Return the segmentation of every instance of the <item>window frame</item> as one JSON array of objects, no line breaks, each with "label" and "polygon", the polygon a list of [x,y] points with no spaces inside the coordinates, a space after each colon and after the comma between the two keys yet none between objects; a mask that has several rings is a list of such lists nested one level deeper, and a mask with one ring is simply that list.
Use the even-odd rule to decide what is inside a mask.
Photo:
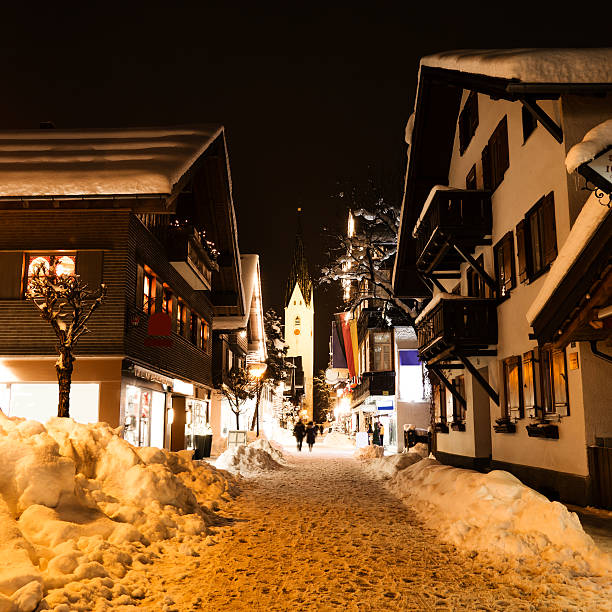
[{"label": "window frame", "polygon": [[23,276],[21,293],[24,297],[27,293],[31,278],[35,275],[30,274],[30,267],[36,258],[46,258],[51,266],[53,261],[63,257],[68,257],[72,259],[73,265],[73,272],[67,276],[77,275],[77,251],[25,251],[23,254],[22,272]]},{"label": "window frame", "polygon": [[470,91],[467,97],[458,119],[459,145],[459,151],[461,156],[464,154],[472,141],[479,123],[478,94],[476,91]]},{"label": "window frame", "polygon": [[[458,401],[454,395],[452,396],[453,418],[453,423],[465,423],[467,416],[467,405],[464,405]],[[452,380],[452,384],[456,389],[459,394],[467,403],[465,388],[465,375],[459,375]]]},{"label": "window frame", "polygon": [[[526,280],[532,281],[548,271],[558,254],[558,249],[556,231],[556,215],[554,197],[554,190],[540,198],[525,215],[524,232],[524,242],[523,247],[525,255],[526,269]],[[538,261],[536,266],[536,257]]]},{"label": "window frame", "polygon": [[500,186],[510,165],[509,154],[508,128],[507,115],[504,115],[493,132],[487,144],[483,149],[482,153],[483,177],[484,188],[493,192]]},{"label": "window frame", "polygon": [[[542,416],[545,418],[570,416],[570,404],[566,353],[565,349],[558,349],[547,347],[540,350],[540,373],[542,396]],[[564,397],[564,401],[560,401],[561,392]],[[559,389],[561,378],[563,388]],[[561,366],[562,371],[558,370],[559,366]],[[558,376],[554,375],[558,372]]]},{"label": "window frame", "polygon": [[[503,380],[504,390],[503,417],[518,420],[524,418],[524,405],[522,368],[523,364],[522,357],[517,355],[513,355],[502,360],[503,368]],[[516,372],[515,380],[511,380],[511,375]],[[511,390],[511,383],[515,388]]]},{"label": "window frame", "polygon": [[[151,269],[146,266],[143,266],[143,280],[142,284],[141,307],[142,311],[147,315],[151,315],[155,313],[156,301],[156,283],[157,279],[156,276]],[[149,294],[147,294],[147,280],[148,282]]]},{"label": "window frame", "polygon": [[[509,297],[512,289],[516,288],[516,271],[514,247],[514,233],[510,229],[493,247],[494,254],[495,272],[497,288],[497,299],[503,300]],[[505,263],[507,259],[509,263],[509,270]],[[506,278],[508,270],[511,277]],[[504,249],[509,250],[507,254]],[[500,270],[500,263],[503,265]],[[502,285],[502,275],[504,280]]]},{"label": "window frame", "polygon": [[186,337],[187,319],[187,309],[186,305],[180,298],[177,302],[176,333],[182,337]]}]

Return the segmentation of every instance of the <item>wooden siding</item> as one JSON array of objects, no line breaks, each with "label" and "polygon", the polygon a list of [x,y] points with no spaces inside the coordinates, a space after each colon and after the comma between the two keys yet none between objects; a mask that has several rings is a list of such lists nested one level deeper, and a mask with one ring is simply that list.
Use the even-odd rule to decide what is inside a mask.
[{"label": "wooden siding", "polygon": [[[0,211],[0,250],[5,251],[41,252],[59,250],[77,251],[77,261],[79,250],[102,251],[102,281],[108,285],[107,300],[94,315],[87,326],[91,332],[82,336],[77,346],[76,355],[94,355],[122,354],[123,350],[125,265],[127,252],[127,238],[129,211],[79,211],[58,209],[51,211]],[[41,319],[35,306],[24,298],[22,292],[17,299],[0,299],[0,355],[55,355],[56,338],[51,326]]]},{"label": "wooden siding", "polygon": [[[189,339],[182,337],[173,331],[171,336],[172,346],[150,346],[146,345],[148,316],[136,307],[137,268],[138,264],[147,265],[160,281],[169,285],[175,297],[181,298],[186,304],[190,312],[194,310],[198,315],[206,320],[212,328],[212,304],[204,291],[194,291],[174,267],[168,262],[162,245],[133,214],[129,223],[129,237],[127,270],[125,287],[126,311],[125,353],[127,357],[142,365],[149,364],[177,377],[188,379],[212,387],[212,355],[193,345]],[[132,326],[130,319],[132,314],[139,316],[139,323]]]}]

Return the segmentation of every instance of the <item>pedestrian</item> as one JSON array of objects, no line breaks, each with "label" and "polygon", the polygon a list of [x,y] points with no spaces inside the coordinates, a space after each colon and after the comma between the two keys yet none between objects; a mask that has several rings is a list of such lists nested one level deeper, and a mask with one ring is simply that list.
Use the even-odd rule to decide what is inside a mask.
[{"label": "pedestrian", "polygon": [[373,433],[371,421],[370,421],[368,425],[368,431],[367,429],[368,437],[368,445],[372,445],[373,435]]},{"label": "pedestrian", "polygon": [[305,426],[301,420],[296,423],[294,427],[293,434],[295,436],[297,443],[297,450],[300,451],[302,450],[302,445],[305,434]]},{"label": "pedestrian", "polygon": [[384,446],[384,426],[381,422],[379,430],[380,438],[380,446]]},{"label": "pedestrian", "polygon": [[323,424],[320,424],[319,428],[319,432],[322,436],[324,432],[324,428]]},{"label": "pedestrian", "polygon": [[306,439],[310,452],[312,452],[312,448],[315,442],[316,437],[317,433],[317,428],[313,424],[313,422],[309,422],[306,431]]},{"label": "pedestrian", "polygon": [[378,422],[374,423],[373,433],[372,444],[375,445],[380,445],[380,426]]}]

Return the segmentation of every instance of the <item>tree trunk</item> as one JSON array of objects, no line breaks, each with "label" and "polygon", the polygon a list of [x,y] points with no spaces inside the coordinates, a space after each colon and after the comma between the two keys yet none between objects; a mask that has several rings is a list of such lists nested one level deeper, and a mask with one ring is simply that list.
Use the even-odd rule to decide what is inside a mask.
[{"label": "tree trunk", "polygon": [[241,413],[237,412],[236,413],[237,429],[238,430],[240,429],[239,418],[240,414]]},{"label": "tree trunk", "polygon": [[257,392],[256,396],[256,400],[255,409],[250,429],[252,431],[257,427],[257,436],[259,436],[259,412],[258,414],[259,408],[260,400],[262,393],[263,387],[260,387]]},{"label": "tree trunk", "polygon": [[69,405],[69,400],[74,358],[69,348],[63,347],[59,347],[60,356],[56,364],[56,368],[59,390],[58,417],[63,417],[67,418],[70,416]]}]

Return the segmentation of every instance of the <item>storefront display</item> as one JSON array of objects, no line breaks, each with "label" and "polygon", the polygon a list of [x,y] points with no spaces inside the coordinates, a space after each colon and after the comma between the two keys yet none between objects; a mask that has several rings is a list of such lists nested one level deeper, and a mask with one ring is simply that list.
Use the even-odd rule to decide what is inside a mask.
[{"label": "storefront display", "polygon": [[185,445],[186,449],[194,451],[194,459],[199,459],[210,456],[212,440],[212,430],[210,426],[210,402],[206,400],[186,399]]},{"label": "storefront display", "polygon": [[135,446],[153,446],[163,447],[164,433],[164,418],[165,394],[128,384],[126,388],[126,398],[124,422],[124,437],[127,441]]}]

